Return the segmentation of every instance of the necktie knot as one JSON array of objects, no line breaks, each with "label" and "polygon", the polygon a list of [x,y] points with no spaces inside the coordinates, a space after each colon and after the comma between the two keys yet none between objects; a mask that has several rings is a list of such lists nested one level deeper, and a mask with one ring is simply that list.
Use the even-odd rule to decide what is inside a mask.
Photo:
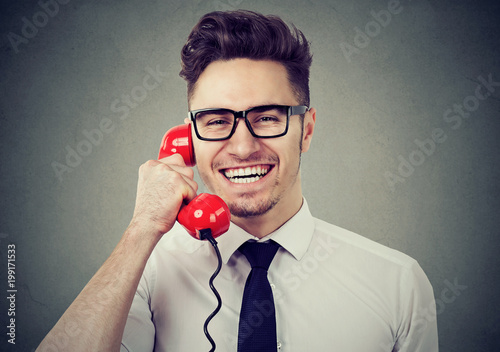
[{"label": "necktie knot", "polygon": [[253,269],[258,267],[267,271],[272,261],[280,246],[274,241],[270,240],[270,241],[262,243],[256,242],[246,242],[239,247],[239,251],[244,254]]}]

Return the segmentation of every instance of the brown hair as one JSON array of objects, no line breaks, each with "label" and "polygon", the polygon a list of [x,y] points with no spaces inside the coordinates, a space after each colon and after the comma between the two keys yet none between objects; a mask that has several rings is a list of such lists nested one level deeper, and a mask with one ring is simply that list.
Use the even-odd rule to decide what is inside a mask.
[{"label": "brown hair", "polygon": [[281,63],[287,70],[288,78],[300,104],[309,106],[309,70],[312,60],[308,42],[303,33],[294,26],[290,29],[278,16],[267,16],[250,11],[239,10],[227,12],[212,12],[203,16],[192,30],[181,52],[182,69],[179,75],[187,81],[188,99],[192,97],[193,91],[200,75],[210,63],[219,60],[228,60],[236,58],[246,58],[258,60],[271,60]]}]

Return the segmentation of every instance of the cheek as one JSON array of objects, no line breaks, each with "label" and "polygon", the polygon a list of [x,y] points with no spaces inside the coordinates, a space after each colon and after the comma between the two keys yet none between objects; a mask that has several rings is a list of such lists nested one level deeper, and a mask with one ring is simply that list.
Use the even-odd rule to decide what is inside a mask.
[{"label": "cheek", "polygon": [[207,142],[199,141],[194,145],[195,151],[196,164],[200,173],[205,173],[205,174],[211,170],[214,158],[215,158],[218,152],[218,149],[214,142]]},{"label": "cheek", "polygon": [[290,137],[287,144],[286,150],[286,154],[289,161],[295,162],[295,161],[300,159],[300,156],[302,152],[302,135],[300,130],[292,134],[292,133],[288,136]]}]

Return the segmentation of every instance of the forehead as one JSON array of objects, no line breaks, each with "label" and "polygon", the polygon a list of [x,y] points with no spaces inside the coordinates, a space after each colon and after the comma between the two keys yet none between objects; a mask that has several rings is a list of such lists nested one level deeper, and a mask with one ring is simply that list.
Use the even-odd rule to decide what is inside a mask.
[{"label": "forehead", "polygon": [[289,81],[287,71],[281,63],[266,60],[235,59],[224,61],[220,60],[210,63],[200,76],[195,86],[190,102],[190,110],[206,108],[228,108],[234,110],[245,110],[254,106],[271,104],[290,105],[295,105],[297,101]]}]

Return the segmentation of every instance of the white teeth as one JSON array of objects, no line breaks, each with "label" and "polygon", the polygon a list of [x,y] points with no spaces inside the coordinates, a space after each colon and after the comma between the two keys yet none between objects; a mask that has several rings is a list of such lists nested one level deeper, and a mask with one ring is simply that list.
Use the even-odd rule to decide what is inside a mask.
[{"label": "white teeth", "polygon": [[262,166],[258,165],[259,166],[250,167],[235,169],[225,170],[224,174],[231,182],[236,183],[250,183],[258,181],[261,178],[268,172],[268,168],[266,166]]},{"label": "white teeth", "polygon": [[229,178],[229,179],[231,182],[240,184],[245,183],[252,183],[258,181],[263,176],[255,176],[257,177],[243,178]]}]

